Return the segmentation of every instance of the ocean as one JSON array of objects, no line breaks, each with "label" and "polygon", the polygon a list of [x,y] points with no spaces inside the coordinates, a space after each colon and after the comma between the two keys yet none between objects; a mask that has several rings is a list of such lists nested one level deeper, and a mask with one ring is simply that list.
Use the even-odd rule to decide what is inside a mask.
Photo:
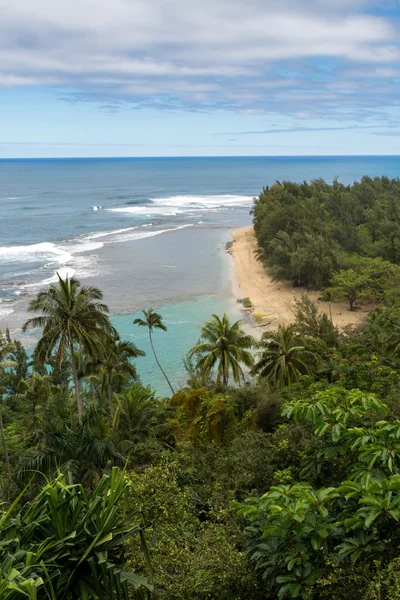
[{"label": "ocean", "polygon": [[[114,323],[123,338],[132,340],[147,352],[147,356],[136,361],[143,383],[153,385],[161,395],[168,391],[150,353],[146,332],[133,326],[132,322],[140,310],[152,306],[163,314],[168,330],[157,334],[155,340],[161,361],[178,387],[185,381],[183,357],[199,336],[199,325],[213,313],[228,312],[234,319],[242,316],[231,292],[231,263],[223,249],[233,230],[250,224],[252,200],[266,186],[277,180],[303,181],[322,177],[330,182],[337,176],[342,183],[350,183],[364,175],[398,177],[400,173],[400,157],[230,157],[226,158],[171,158],[0,160],[0,329],[10,328],[17,333],[24,321],[27,303],[39,288],[55,280],[56,272],[73,274],[85,284],[96,285],[102,289]],[[26,338],[27,345],[34,343],[36,333]]]}]

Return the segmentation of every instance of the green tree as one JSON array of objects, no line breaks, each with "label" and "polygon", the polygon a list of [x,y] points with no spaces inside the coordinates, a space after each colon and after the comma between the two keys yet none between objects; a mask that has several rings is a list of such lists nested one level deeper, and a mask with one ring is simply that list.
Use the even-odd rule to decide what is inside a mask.
[{"label": "green tree", "polygon": [[129,449],[135,441],[142,440],[155,435],[163,428],[164,423],[162,418],[164,406],[162,400],[156,398],[154,393],[150,387],[145,387],[139,384],[135,384],[123,390],[117,397],[117,405],[114,418],[113,427],[119,440],[119,447],[125,449]]},{"label": "green tree", "polygon": [[319,581],[329,574],[332,562],[341,564],[350,571],[369,562],[370,570],[376,568],[375,560],[389,561],[397,556],[399,539],[398,524],[400,520],[400,446],[399,441],[400,421],[382,421],[376,420],[387,412],[387,406],[371,394],[364,394],[358,390],[347,391],[339,388],[331,388],[314,396],[286,403],[282,415],[312,427],[315,440],[302,459],[307,467],[312,460],[316,471],[323,462],[331,462],[331,471],[341,463],[342,467],[336,474],[337,485],[317,488],[305,479],[309,473],[308,467],[302,471],[303,482],[292,481],[288,484],[273,486],[259,498],[248,498],[243,505],[236,505],[239,514],[245,517],[248,525],[245,531],[250,559],[263,577],[272,596],[280,598],[306,598],[319,597]]},{"label": "green tree", "polygon": [[295,314],[295,327],[297,332],[302,336],[317,338],[321,340],[328,346],[337,346],[339,342],[339,333],[337,328],[333,326],[332,321],[325,313],[321,313],[315,303],[311,301],[307,295],[303,294],[300,300],[296,303]]},{"label": "green tree", "polygon": [[150,342],[155,359],[171,390],[172,394],[175,393],[170,381],[160,363],[155,350],[152,336],[154,329],[160,329],[163,331],[167,331],[167,327],[164,325],[162,317],[159,313],[153,312],[155,311],[151,308],[148,310],[143,310],[144,319],[136,318],[133,323],[143,327],[147,327],[148,329]]},{"label": "green tree", "polygon": [[9,376],[6,370],[17,365],[14,361],[7,360],[10,349],[10,344],[5,344],[0,350],[0,436],[1,436],[4,461],[7,473],[11,473],[11,469],[4,428],[3,415],[3,411],[4,399],[7,393],[7,387],[6,387]]},{"label": "green tree", "polygon": [[354,312],[356,301],[362,297],[373,297],[374,293],[371,283],[370,275],[369,271],[364,271],[358,272],[352,269],[341,270],[334,274],[331,281],[331,285],[327,290],[331,297],[337,299],[346,298],[349,303],[349,310]]},{"label": "green tree", "polygon": [[242,321],[231,323],[225,313],[222,318],[214,314],[211,320],[205,323],[201,330],[199,343],[190,350],[189,357],[198,357],[196,368],[201,374],[204,382],[216,368],[217,374],[217,383],[228,387],[230,373],[235,382],[240,384],[240,380],[245,378],[241,364],[250,369],[253,364],[253,357],[250,351],[254,344],[254,338],[244,333],[240,326]]},{"label": "green tree", "polygon": [[58,282],[39,292],[34,300],[29,304],[28,311],[32,313],[37,313],[41,315],[28,320],[22,330],[43,328],[42,335],[35,349],[35,357],[39,365],[48,362],[54,352],[59,366],[67,358],[71,365],[75,391],[78,419],[81,424],[83,415],[83,406],[78,376],[79,369],[83,352],[92,357],[99,357],[101,353],[101,339],[110,334],[112,329],[107,314],[109,309],[100,302],[103,296],[102,292],[94,287],[82,286],[78,280],[67,276],[64,281],[58,274]]},{"label": "green tree", "polygon": [[34,475],[36,480],[42,483],[44,477],[55,477],[59,468],[63,472],[71,472],[77,480],[89,485],[96,481],[103,470],[112,465],[122,465],[125,458],[122,453],[124,449],[118,446],[119,437],[115,435],[107,408],[102,401],[89,400],[80,425],[77,421],[76,414],[71,411],[68,390],[60,388],[52,387],[37,434],[34,439],[34,444],[22,453],[16,466],[16,472],[18,480],[23,480]]},{"label": "green tree", "polygon": [[107,395],[109,410],[111,416],[113,416],[113,392],[119,390],[122,382],[130,378],[137,379],[137,374],[135,366],[129,361],[140,356],[145,356],[145,352],[137,348],[132,342],[122,341],[116,332],[111,336],[107,336],[102,345],[98,360],[98,364],[91,367],[100,375],[102,392]]},{"label": "green tree", "polygon": [[27,407],[30,417],[30,423],[28,429],[32,431],[34,434],[38,434],[39,430],[39,419],[38,412],[41,411],[41,420],[43,417],[43,409],[49,396],[51,382],[51,378],[48,376],[42,376],[35,372],[32,372],[27,380],[20,380],[18,398],[22,400],[25,409]]},{"label": "green tree", "polygon": [[316,364],[318,359],[314,352],[308,350],[302,338],[296,333],[293,325],[288,327],[280,325],[277,332],[265,332],[262,337],[261,344],[262,351],[259,359],[253,367],[253,373],[267,378],[276,385],[281,386],[285,386],[297,381],[301,375],[308,374],[312,365]]}]

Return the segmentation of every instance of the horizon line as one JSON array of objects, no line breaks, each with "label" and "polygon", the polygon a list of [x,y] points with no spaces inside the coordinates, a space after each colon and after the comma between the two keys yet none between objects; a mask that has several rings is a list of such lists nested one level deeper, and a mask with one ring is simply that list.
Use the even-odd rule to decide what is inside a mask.
[{"label": "horizon line", "polygon": [[47,160],[124,160],[180,159],[204,159],[209,158],[220,159],[267,158],[349,158],[400,158],[400,153],[398,154],[312,154],[290,155],[282,154],[260,155],[256,154],[252,155],[199,155],[145,156],[60,156],[36,157],[32,156],[20,157],[0,157],[0,162],[9,161],[26,161],[30,160],[34,161]]}]

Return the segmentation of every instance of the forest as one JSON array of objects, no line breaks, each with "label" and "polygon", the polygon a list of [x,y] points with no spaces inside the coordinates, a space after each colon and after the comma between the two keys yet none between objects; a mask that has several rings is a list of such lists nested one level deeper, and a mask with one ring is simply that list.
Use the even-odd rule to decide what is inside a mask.
[{"label": "forest", "polygon": [[344,185],[335,180],[331,186],[321,179],[308,183],[278,182],[263,191],[253,206],[254,226],[259,246],[259,255],[271,272],[276,280],[291,280],[296,284],[324,291],[324,297],[327,301],[344,299],[348,301],[350,310],[354,310],[358,302],[369,302],[374,304],[384,301],[390,302],[398,294],[400,281],[400,180],[396,179],[364,177],[352,185]]},{"label": "forest", "polygon": [[375,304],[361,324],[338,330],[305,294],[295,305],[292,324],[264,332],[259,342],[226,315],[213,315],[201,326],[199,340],[186,356],[187,386],[175,390],[173,374],[166,372],[157,354],[157,340],[169,332],[161,314],[150,308],[134,324],[148,331],[155,364],[163,373],[172,394],[162,399],[138,377],[136,366],[144,352],[122,339],[111,324],[101,290],[83,285],[75,278],[63,278],[41,290],[31,302],[25,328],[38,333],[36,349],[31,356],[7,330],[0,336],[0,600],[271,600],[296,598],[306,600],[400,600],[400,304],[396,292],[400,259],[397,208],[400,181],[366,178],[351,187],[317,181],[310,184],[278,183],[262,192],[252,211],[262,259],[278,278],[300,280],[335,296],[345,278],[365,280],[348,309],[367,298]]}]

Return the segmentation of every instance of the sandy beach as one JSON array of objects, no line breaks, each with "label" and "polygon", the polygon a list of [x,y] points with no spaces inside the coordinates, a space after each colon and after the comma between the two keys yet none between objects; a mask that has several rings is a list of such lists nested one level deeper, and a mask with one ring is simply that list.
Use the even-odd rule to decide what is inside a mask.
[{"label": "sandy beach", "polygon": [[[293,288],[292,282],[274,282],[268,274],[263,265],[256,259],[255,254],[257,247],[253,226],[249,226],[238,230],[233,233],[233,244],[231,251],[234,261],[234,273],[233,292],[239,298],[249,298],[254,308],[253,314],[258,316],[260,323],[272,321],[269,328],[275,329],[281,324],[293,323],[296,300],[300,299],[302,294],[306,293],[311,300],[318,303],[319,309],[329,315],[329,303],[318,302],[320,292],[307,292],[303,287]],[[334,324],[341,328],[358,323],[366,316],[368,309],[362,309],[356,312],[349,312],[347,303],[331,303],[332,317]],[[264,315],[263,320],[260,315]]]}]

